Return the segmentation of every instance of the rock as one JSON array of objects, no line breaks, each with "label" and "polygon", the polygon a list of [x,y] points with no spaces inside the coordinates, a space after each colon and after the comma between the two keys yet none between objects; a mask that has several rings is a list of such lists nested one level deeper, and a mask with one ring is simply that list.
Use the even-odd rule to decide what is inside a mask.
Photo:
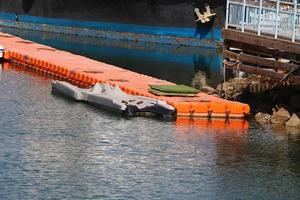
[{"label": "rock", "polygon": [[275,111],[273,111],[273,116],[272,114],[271,122],[274,124],[284,124],[290,117],[290,115],[288,111],[281,107],[277,112]]},{"label": "rock", "polygon": [[255,80],[251,82],[251,85],[260,85],[260,81],[259,80]]},{"label": "rock", "polygon": [[299,127],[300,129],[300,120],[298,116],[294,113],[290,119],[286,122],[286,126],[289,127]]},{"label": "rock", "polygon": [[209,86],[204,86],[201,88],[201,92],[203,92],[210,95],[212,94],[216,94],[217,92],[215,89]]},{"label": "rock", "polygon": [[289,101],[289,105],[293,107],[295,109],[299,110],[300,108],[300,102],[299,104],[300,100],[300,95],[298,94],[296,94],[292,96]]},{"label": "rock", "polygon": [[218,92],[227,91],[232,91],[234,88],[232,84],[228,82],[227,82],[220,84],[217,86],[217,90]]},{"label": "rock", "polygon": [[260,123],[261,124],[266,124],[270,122],[271,120],[271,115],[267,113],[264,113],[260,112],[256,114],[255,117],[256,121]]},{"label": "rock", "polygon": [[225,98],[232,99],[234,94],[235,94],[234,86],[229,82],[225,82],[225,83],[220,84],[217,86],[217,90],[218,94],[219,94],[223,97]]}]

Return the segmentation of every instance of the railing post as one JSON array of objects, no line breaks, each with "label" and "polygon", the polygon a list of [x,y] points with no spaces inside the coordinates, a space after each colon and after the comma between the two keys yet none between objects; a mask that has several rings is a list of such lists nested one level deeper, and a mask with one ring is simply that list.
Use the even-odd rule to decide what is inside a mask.
[{"label": "railing post", "polygon": [[280,4],[280,0],[277,0],[276,16],[275,31],[275,39],[277,39],[278,35],[278,31],[279,21],[278,23],[279,19],[279,14]]},{"label": "railing post", "polygon": [[292,42],[295,42],[296,28],[296,23],[297,9],[297,0],[294,0],[294,6],[293,21],[293,28],[292,32],[293,30],[292,37]]},{"label": "railing post", "polygon": [[244,32],[245,26],[245,20],[246,6],[246,0],[243,0],[243,4],[242,19],[242,32]]},{"label": "railing post", "polygon": [[226,9],[226,15],[225,28],[228,29],[229,19],[229,10],[230,0],[227,0]]},{"label": "railing post", "polygon": [[259,11],[258,26],[258,35],[261,35],[261,27],[262,13],[262,0],[260,0]]}]

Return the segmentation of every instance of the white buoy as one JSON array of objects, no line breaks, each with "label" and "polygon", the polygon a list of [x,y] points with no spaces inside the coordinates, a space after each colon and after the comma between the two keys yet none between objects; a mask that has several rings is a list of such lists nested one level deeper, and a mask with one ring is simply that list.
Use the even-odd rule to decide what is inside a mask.
[{"label": "white buoy", "polygon": [[3,57],[4,52],[4,48],[1,44],[0,47],[0,59],[4,58]]}]

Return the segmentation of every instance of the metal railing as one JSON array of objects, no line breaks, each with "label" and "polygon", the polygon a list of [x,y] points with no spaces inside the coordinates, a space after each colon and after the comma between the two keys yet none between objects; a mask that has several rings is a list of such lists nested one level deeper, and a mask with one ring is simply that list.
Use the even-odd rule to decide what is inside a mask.
[{"label": "metal railing", "polygon": [[277,0],[227,0],[226,15],[226,20],[225,29],[234,28],[242,31],[243,32],[253,32],[259,35],[267,35],[271,36],[275,38],[283,38],[295,42],[296,40],[300,40],[300,0],[287,0],[283,1]]}]

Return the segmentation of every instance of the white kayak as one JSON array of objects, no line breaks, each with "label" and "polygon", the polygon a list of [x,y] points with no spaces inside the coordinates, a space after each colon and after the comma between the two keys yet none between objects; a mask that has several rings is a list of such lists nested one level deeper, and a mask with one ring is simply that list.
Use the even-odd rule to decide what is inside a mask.
[{"label": "white kayak", "polygon": [[67,82],[59,81],[52,81],[52,90],[59,93],[72,98],[78,101],[84,101],[92,104],[98,106],[108,108],[112,110],[116,111],[128,116],[136,116],[140,113],[152,113],[161,116],[165,118],[174,118],[176,115],[176,109],[168,104],[164,101],[154,99],[146,97],[130,95],[125,93],[117,86],[112,86],[108,84],[104,84],[96,83],[92,88],[86,89],[79,88]]}]

